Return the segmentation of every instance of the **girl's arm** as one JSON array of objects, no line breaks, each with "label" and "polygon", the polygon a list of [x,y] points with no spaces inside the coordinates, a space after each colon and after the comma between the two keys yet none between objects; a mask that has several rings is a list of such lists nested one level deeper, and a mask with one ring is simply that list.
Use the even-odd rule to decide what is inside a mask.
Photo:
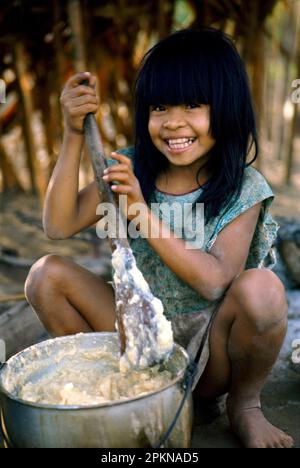
[{"label": "girl's arm", "polygon": [[[106,181],[118,180],[119,184],[111,188],[117,193],[127,195],[127,204],[128,208],[135,203],[142,203],[144,208],[139,215],[139,226],[140,232],[148,241],[151,246],[169,268],[182,280],[194,289],[203,297],[208,300],[214,300],[221,297],[236,276],[244,270],[250,246],[254,233],[260,210],[260,203],[247,210],[227,225],[219,234],[212,248],[209,253],[193,249],[187,249],[184,239],[168,237],[169,229],[149,208],[146,204],[141,191],[139,183],[133,172],[130,159],[123,155],[113,153],[111,158],[116,159],[119,163],[107,169],[104,177]],[[159,233],[158,237],[147,236],[150,231]],[[127,214],[128,219],[135,220]]]},{"label": "girl's arm", "polygon": [[49,183],[45,199],[43,214],[43,225],[45,233],[52,239],[61,239],[69,237],[79,231],[95,222],[100,218],[96,216],[96,207],[99,200],[96,183],[94,181],[78,193],[79,166],[83,144],[83,122],[85,115],[89,112],[96,113],[98,105],[95,88],[79,85],[83,79],[89,79],[90,85],[95,85],[95,78],[88,73],[80,73],[71,77],[64,88],[61,99],[64,117],[64,137],[59,157]]}]

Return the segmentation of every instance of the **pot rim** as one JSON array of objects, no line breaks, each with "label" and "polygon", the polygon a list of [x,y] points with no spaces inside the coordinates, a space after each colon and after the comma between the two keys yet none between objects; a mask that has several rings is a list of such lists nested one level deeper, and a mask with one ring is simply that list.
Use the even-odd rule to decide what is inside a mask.
[{"label": "pot rim", "polygon": [[[78,410],[76,411],[94,409],[105,407],[109,407],[129,403],[133,401],[140,400],[162,392],[176,384],[183,376],[190,361],[190,358],[186,350],[181,346],[174,342],[174,349],[179,348],[181,352],[186,359],[186,366],[181,370],[178,373],[169,383],[157,390],[156,390],[130,398],[126,398],[119,400],[112,401],[108,403],[100,403],[92,405],[57,405],[33,402],[22,399],[13,395],[4,388],[2,381],[2,375],[6,366],[5,364],[0,370],[0,397],[2,393],[11,400],[12,400],[24,406],[29,406],[40,409],[70,411]],[[62,337],[51,338],[35,344],[22,350],[9,358],[7,362],[12,359],[18,356],[26,351],[50,341],[63,341],[68,339],[77,335],[88,335],[92,337],[101,335],[104,336],[116,336],[117,332],[94,332],[92,333],[80,333],[73,335],[62,336]]]}]

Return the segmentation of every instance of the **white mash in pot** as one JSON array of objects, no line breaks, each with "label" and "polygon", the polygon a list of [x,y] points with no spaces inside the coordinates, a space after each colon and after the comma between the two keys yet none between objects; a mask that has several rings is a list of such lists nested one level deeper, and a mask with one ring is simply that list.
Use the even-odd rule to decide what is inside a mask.
[{"label": "white mash in pot", "polygon": [[49,353],[46,346],[41,349],[33,346],[27,354],[25,359],[21,357],[12,365],[8,363],[5,372],[4,387],[8,392],[21,399],[31,402],[58,405],[76,405],[83,406],[108,403],[113,401],[129,399],[158,390],[169,384],[174,376],[169,370],[161,370],[158,365],[149,368],[136,370],[130,369],[124,371],[120,370],[120,364],[117,343],[113,348],[109,345],[103,345],[100,349],[95,346],[90,349],[79,348],[75,339],[54,354],[51,345],[55,340],[49,340]]},{"label": "white mash in pot", "polygon": [[4,386],[8,392],[21,399],[35,403],[84,406],[108,403],[119,400],[129,399],[161,389],[170,383],[173,377],[170,371],[160,365],[169,359],[174,348],[173,335],[171,324],[164,315],[162,302],[153,296],[146,281],[137,267],[131,250],[120,246],[113,252],[112,263],[115,271],[114,278],[116,293],[116,306],[122,317],[126,338],[126,351],[120,358],[118,340],[114,340],[113,347],[108,343],[97,347],[97,343],[82,347],[78,346],[78,341],[69,337],[61,341],[58,347],[53,346],[56,340],[48,340],[44,347],[34,346],[25,354],[26,358],[19,356],[14,365],[7,364]]}]

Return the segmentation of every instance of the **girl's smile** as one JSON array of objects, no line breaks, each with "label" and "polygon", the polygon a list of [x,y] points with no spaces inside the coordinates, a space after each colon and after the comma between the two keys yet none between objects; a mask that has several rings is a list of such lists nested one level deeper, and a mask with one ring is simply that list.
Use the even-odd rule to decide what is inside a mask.
[{"label": "girl's smile", "polygon": [[188,149],[189,149],[196,139],[196,137],[179,137],[177,138],[165,139],[165,141],[168,147],[169,151],[175,154],[179,154],[186,151]]}]

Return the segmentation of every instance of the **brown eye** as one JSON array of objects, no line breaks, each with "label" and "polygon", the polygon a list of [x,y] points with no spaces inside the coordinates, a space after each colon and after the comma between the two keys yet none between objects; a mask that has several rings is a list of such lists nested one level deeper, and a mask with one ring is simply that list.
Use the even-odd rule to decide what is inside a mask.
[{"label": "brown eye", "polygon": [[153,105],[151,106],[150,107],[151,111],[161,112],[166,110],[165,106],[161,105]]},{"label": "brown eye", "polygon": [[192,109],[196,108],[200,108],[202,105],[198,103],[190,103],[186,105],[187,108]]}]

